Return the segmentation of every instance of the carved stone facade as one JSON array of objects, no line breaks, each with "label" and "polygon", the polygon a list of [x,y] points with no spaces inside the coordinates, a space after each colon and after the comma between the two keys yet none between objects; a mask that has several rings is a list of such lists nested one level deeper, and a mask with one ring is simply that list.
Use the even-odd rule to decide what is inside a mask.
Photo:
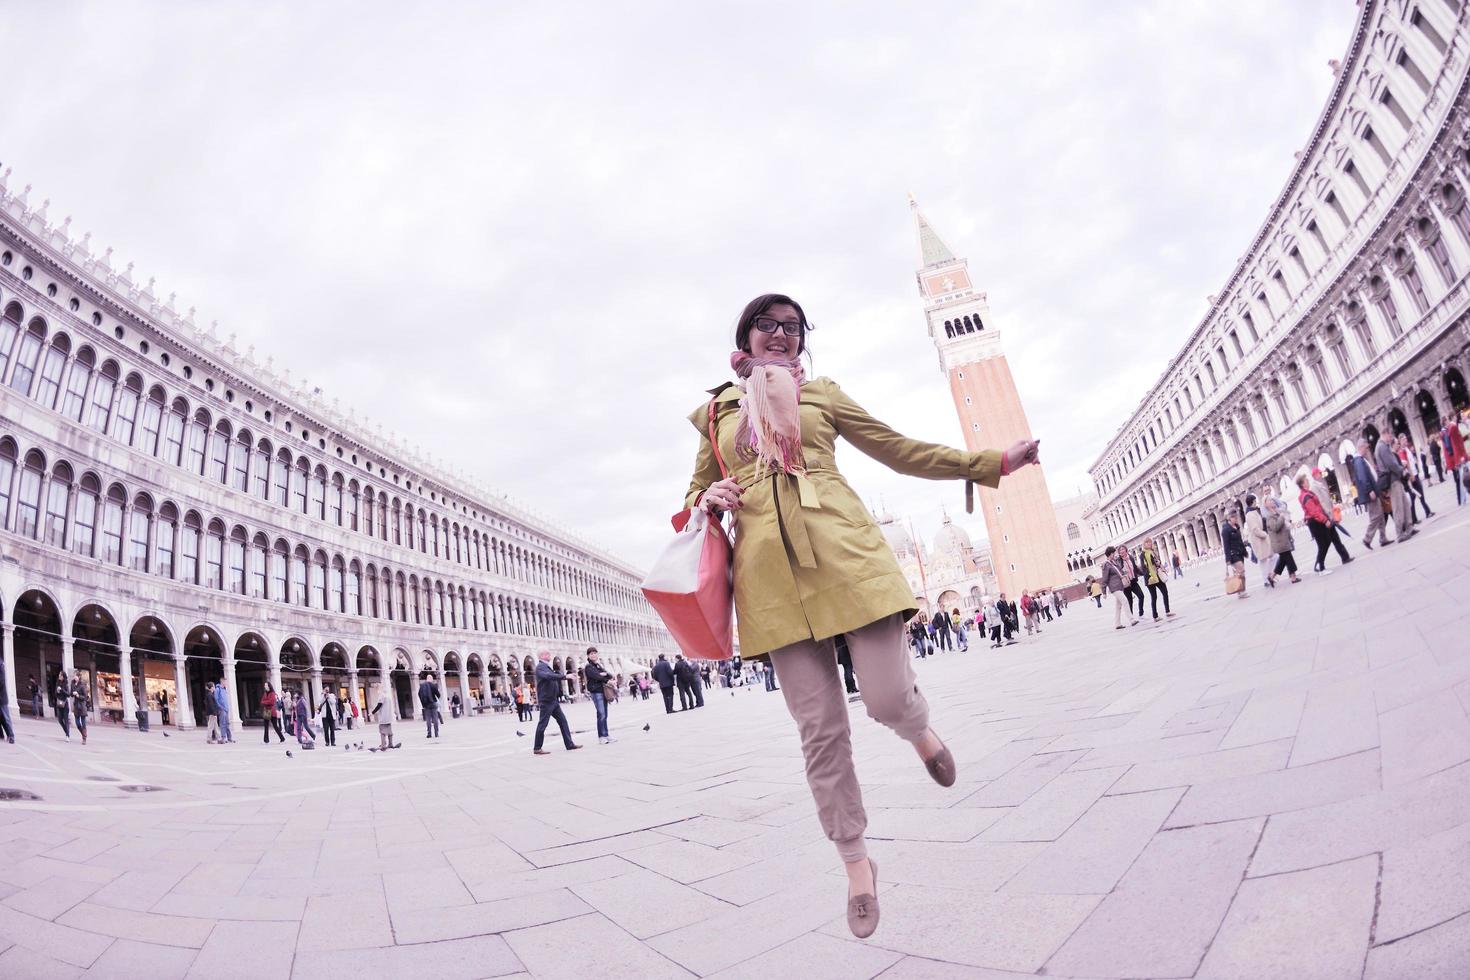
[{"label": "carved stone facade", "polygon": [[0,176],[0,601],[5,679],[13,713],[32,675],[43,684],[59,669],[83,671],[96,708],[133,725],[140,695],[157,721],[160,692],[169,697],[171,722],[187,728],[201,722],[205,682],[224,680],[235,720],[257,718],[263,684],[299,690],[317,704],[326,684],[369,710],[380,701],[407,717],[414,713],[413,677],[428,669],[468,702],[521,682],[539,648],[553,651],[556,665],[576,677],[588,645],[596,645],[612,670],[631,675],[674,646],[639,591],[639,571],[445,470],[322,398],[319,390],[238,350],[155,296],[152,280],[142,287],[70,231],[7,187]]},{"label": "carved stone facade", "polygon": [[1209,311],[1151,391],[1090,469],[1100,500],[1091,518],[1096,542],[1134,543],[1151,534],[1188,561],[1220,549],[1219,528],[1234,503],[1266,483],[1279,486],[1305,467],[1333,468],[1340,486],[1348,486],[1344,452],[1359,436],[1401,431],[1426,450],[1440,417],[1467,406],[1465,381],[1470,369],[1470,219],[1465,203],[1470,187],[1470,35],[1465,4],[1365,1],[1330,98],[1282,194]]}]

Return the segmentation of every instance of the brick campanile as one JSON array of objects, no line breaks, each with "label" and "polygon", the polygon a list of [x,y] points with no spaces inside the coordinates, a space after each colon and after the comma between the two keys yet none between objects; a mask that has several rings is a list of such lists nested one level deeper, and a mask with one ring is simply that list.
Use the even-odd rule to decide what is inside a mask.
[{"label": "brick campanile", "polygon": [[[909,197],[917,229],[922,266],[916,276],[923,301],[928,330],[938,352],[942,371],[946,372],[967,447],[972,451],[986,448],[1003,449],[1017,440],[1033,437],[1001,344],[1001,333],[991,321],[986,294],[973,290],[966,259],[956,258]],[[1059,529],[1042,467],[1034,465],[1004,479],[998,489],[979,488],[979,499],[987,529],[998,587],[1013,601],[1024,591],[1070,583]]]}]

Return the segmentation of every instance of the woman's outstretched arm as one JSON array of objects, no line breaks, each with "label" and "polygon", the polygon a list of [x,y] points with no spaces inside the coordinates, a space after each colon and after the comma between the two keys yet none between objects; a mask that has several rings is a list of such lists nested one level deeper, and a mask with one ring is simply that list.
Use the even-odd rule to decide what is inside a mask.
[{"label": "woman's outstretched arm", "polygon": [[828,381],[838,433],[858,449],[892,469],[906,475],[935,480],[966,479],[991,487],[999,486],[1005,452],[993,449],[972,452],[908,438],[875,418],[843,392],[836,383]]}]

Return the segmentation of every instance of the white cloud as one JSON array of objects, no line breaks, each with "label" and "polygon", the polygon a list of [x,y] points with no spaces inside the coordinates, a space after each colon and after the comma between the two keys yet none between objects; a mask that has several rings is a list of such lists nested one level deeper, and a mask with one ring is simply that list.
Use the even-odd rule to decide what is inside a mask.
[{"label": "white cloud", "polygon": [[[1280,189],[1331,85],[1325,61],[1343,53],[1356,11],[1342,1],[1077,3],[635,5],[29,4],[6,11],[13,43],[6,49],[5,162],[80,228],[221,326],[391,429],[640,564],[655,552],[686,485],[695,436],[683,416],[725,375],[731,321],[749,296],[776,288],[799,296],[817,322],[816,363],[882,418],[918,437],[958,443],[958,425],[921,320],[906,192],[911,190],[987,292],[1058,497],[1084,484],[1086,467],[1196,323]],[[843,460],[859,493],[932,528],[942,503],[959,512],[959,488],[901,478],[861,459]]]}]

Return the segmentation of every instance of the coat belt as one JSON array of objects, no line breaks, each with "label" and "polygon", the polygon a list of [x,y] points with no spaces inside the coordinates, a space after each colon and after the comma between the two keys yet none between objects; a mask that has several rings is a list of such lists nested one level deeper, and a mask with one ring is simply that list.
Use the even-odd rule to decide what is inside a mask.
[{"label": "coat belt", "polygon": [[[783,540],[795,558],[799,567],[814,569],[817,565],[802,510],[820,510],[821,506],[814,484],[804,473],[771,472],[768,477],[771,481],[776,513]],[[792,495],[788,490],[794,482],[796,493]]]}]

